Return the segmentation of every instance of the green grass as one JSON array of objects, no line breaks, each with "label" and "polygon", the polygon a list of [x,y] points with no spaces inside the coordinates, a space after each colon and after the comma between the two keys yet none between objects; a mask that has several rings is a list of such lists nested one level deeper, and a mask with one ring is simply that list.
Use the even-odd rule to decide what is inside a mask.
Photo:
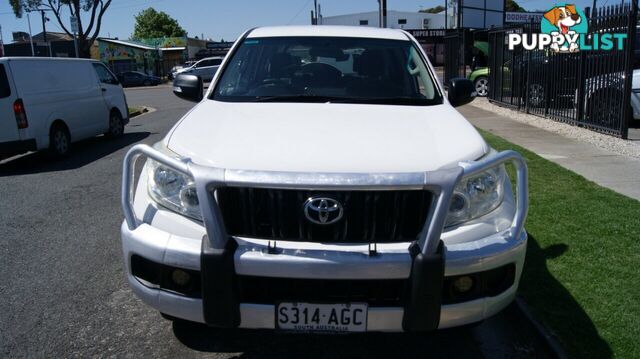
[{"label": "green grass", "polygon": [[598,357],[640,358],[640,202],[602,187],[576,174],[485,131],[481,131],[486,140],[497,150],[514,149],[526,157],[529,169],[530,191],[530,207],[526,228],[530,235],[520,294],[538,318],[555,333],[570,356],[578,358]]},{"label": "green grass", "polygon": [[128,107],[128,111],[130,116],[135,114],[137,115],[141,113],[142,109],[140,108],[132,107]]}]

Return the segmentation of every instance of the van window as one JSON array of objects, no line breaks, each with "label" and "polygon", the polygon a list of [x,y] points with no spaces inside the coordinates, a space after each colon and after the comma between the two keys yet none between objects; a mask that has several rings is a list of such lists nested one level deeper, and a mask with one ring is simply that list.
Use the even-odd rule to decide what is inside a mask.
[{"label": "van window", "polygon": [[11,91],[8,80],[7,75],[5,71],[4,65],[0,65],[0,98],[5,98],[11,95]]},{"label": "van window", "polygon": [[93,66],[96,71],[101,82],[107,84],[118,84],[119,82],[105,66],[101,64],[98,64],[94,63]]}]

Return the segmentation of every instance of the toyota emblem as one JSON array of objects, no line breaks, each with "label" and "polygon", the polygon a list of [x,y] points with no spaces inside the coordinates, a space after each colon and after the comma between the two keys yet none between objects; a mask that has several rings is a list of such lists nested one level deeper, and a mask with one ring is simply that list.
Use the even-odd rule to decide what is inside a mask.
[{"label": "toyota emblem", "polygon": [[326,197],[311,197],[304,203],[304,212],[305,216],[310,222],[321,225],[329,225],[337,222],[343,217],[343,207],[337,200]]}]

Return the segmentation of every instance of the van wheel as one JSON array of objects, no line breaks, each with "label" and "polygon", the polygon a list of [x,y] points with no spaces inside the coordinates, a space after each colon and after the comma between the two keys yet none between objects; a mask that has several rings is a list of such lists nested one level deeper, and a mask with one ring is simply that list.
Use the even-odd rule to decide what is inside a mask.
[{"label": "van wheel", "polygon": [[121,116],[118,111],[112,111],[109,118],[109,128],[105,136],[112,138],[116,138],[121,137],[124,133],[124,124]]},{"label": "van wheel", "polygon": [[55,124],[52,128],[50,132],[50,141],[49,150],[51,154],[55,157],[62,157],[66,156],[69,152],[70,148],[70,136],[68,131],[66,127],[60,124]]}]

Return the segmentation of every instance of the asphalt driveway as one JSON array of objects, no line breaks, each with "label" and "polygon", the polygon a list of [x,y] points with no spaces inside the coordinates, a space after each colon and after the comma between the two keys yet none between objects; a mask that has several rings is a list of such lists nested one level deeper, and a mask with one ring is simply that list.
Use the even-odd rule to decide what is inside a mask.
[{"label": "asphalt driveway", "polygon": [[512,307],[474,329],[459,329],[420,335],[352,335],[342,336],[286,335],[270,332],[213,330],[200,325],[168,322],[136,298],[126,284],[123,271],[119,229],[123,217],[119,202],[122,159],[128,148],[137,143],[153,143],[161,139],[175,122],[191,108],[193,104],[174,97],[169,86],[125,90],[130,106],[150,106],[157,110],[132,120],[124,137],[113,141],[98,137],[75,145],[69,158],[53,162],[39,154],[30,154],[0,162],[0,301],[0,357],[73,357],[77,356],[158,357],[324,357],[328,358],[345,357],[547,357],[526,323]]}]

